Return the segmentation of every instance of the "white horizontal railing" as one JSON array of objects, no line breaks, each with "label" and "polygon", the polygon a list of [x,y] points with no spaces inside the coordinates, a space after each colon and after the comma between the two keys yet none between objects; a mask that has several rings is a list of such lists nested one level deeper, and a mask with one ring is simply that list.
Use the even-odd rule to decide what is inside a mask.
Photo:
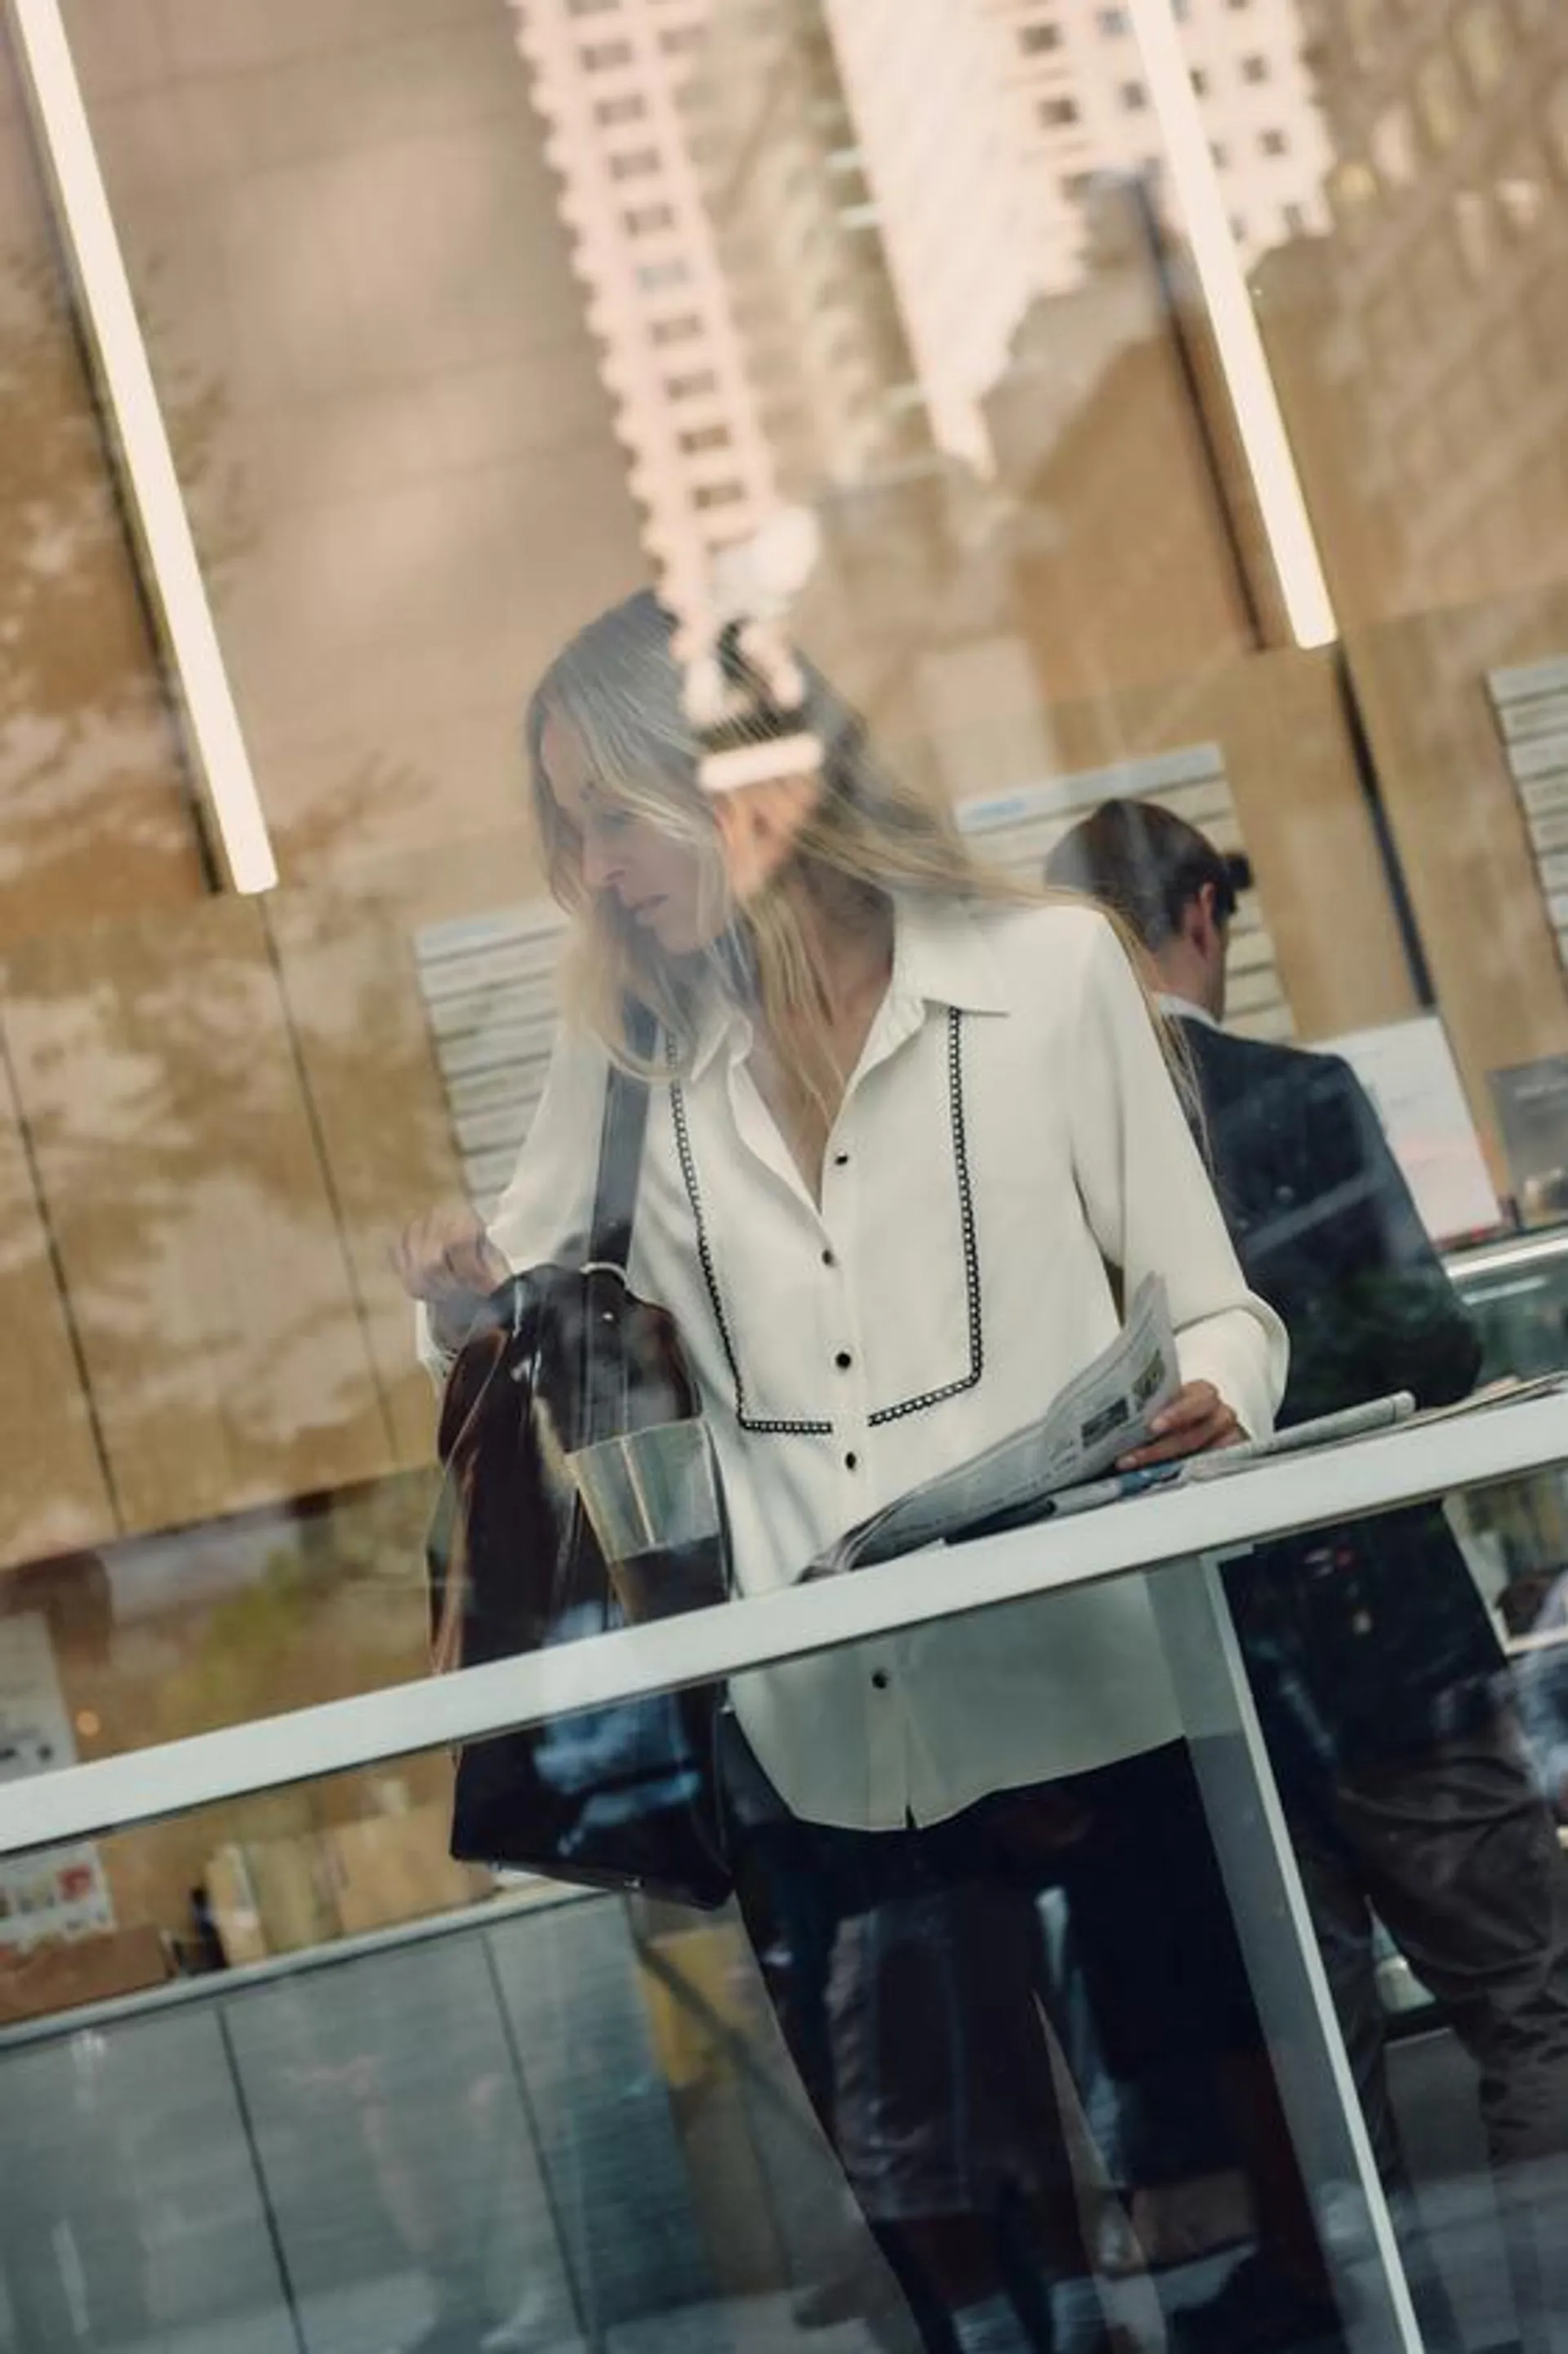
[{"label": "white horizontal railing", "polygon": [[1219,1480],[1157,1492],[1103,1510],[765,1596],[444,1677],[398,1685],[0,1786],[0,1855],[102,1835],[205,1807],[682,1686],[722,1681],[738,1673],[956,1616],[1357,1517],[1411,1501],[1546,1469],[1568,1459],[1568,1394],[1555,1394],[1367,1437],[1318,1456],[1283,1457]]}]

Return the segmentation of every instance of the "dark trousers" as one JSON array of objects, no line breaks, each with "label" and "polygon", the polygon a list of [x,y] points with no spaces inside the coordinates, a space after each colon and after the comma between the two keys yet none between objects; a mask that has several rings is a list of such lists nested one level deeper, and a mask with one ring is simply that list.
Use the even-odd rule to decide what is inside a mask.
[{"label": "dark trousers", "polygon": [[1464,1732],[1390,1758],[1340,1765],[1330,1776],[1285,1780],[1281,1792],[1310,1912],[1377,2163],[1391,2190],[1402,2190],[1406,2174],[1389,2089],[1372,1940],[1374,1911],[1420,1979],[1438,2000],[1479,2071],[1479,2096],[1527,2346],[1568,2348],[1568,1864],[1511,1711],[1499,1705]]},{"label": "dark trousers", "polygon": [[1492,2164],[1499,2168],[1568,2151],[1568,1864],[1510,1712],[1501,1709],[1467,1734],[1395,1758],[1344,1767],[1322,1787],[1284,1791],[1291,1835],[1376,2158],[1386,2173],[1399,2168],[1400,2155],[1383,2057],[1383,2020],[1373,1965],[1372,1913],[1379,1915],[1417,1977],[1439,2001],[1479,2070],[1481,2107]]},{"label": "dark trousers", "polygon": [[[1041,2017],[1052,1991],[1035,1903],[1044,1887],[1066,1893],[1098,2041],[1115,2080],[1129,2088],[1177,2062],[1208,2068],[1213,2097],[1238,2110],[1275,2253],[1315,2273],[1319,2259],[1190,1761],[1176,1746],[1089,1773],[994,1797],[930,1829],[863,1832],[801,1823],[762,1785],[755,1759],[743,1759],[750,1803],[739,1808],[731,1845],[741,1910],[789,2049],[870,2227],[901,2282],[927,2349],[949,2346],[947,2315],[997,2284],[1012,2300],[1032,2344],[1050,2345],[1044,2283],[1091,2272]],[[970,2283],[968,2295],[953,2292],[955,2268]],[[947,2261],[961,2236],[961,2264]]]}]

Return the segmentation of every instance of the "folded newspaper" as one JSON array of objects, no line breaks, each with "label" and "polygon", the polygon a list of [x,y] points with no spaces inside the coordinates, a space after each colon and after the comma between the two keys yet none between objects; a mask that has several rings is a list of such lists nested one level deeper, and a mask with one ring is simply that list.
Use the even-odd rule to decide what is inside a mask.
[{"label": "folded newspaper", "polygon": [[977,1536],[1030,1522],[1061,1490],[1104,1477],[1123,1456],[1146,1441],[1152,1418],[1175,1396],[1181,1383],[1163,1280],[1150,1277],[1140,1285],[1117,1339],[1056,1396],[1046,1414],[951,1470],[915,1489],[854,1527],[810,1566],[807,1576],[817,1577],[885,1562],[941,1542]]}]

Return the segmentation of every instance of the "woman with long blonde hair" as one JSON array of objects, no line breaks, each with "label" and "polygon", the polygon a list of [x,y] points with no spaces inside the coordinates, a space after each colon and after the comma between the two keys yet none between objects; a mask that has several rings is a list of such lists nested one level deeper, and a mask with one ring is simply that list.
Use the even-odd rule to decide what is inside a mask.
[{"label": "woman with long blonde hair", "polygon": [[[1141,986],[1110,922],[1083,903],[1020,889],[979,864],[950,821],[879,765],[853,713],[799,656],[732,632],[718,696],[694,697],[667,612],[640,595],[590,623],[550,666],[526,719],[535,805],[553,891],[574,919],[563,1031],[534,1129],[488,1233],[470,1211],[434,1214],[408,1229],[400,1262],[439,1359],[506,1271],[556,1258],[587,1230],[608,1063],[642,1068],[652,1091],[630,1278],[679,1320],[723,1472],[737,1590],[750,1596],[789,1582],[853,1523],[1039,1415],[1117,1331],[1119,1301],[1150,1274],[1165,1280],[1183,1384],[1141,1459],[1172,1458],[1266,1431],[1286,1369],[1282,1328],[1243,1282]],[[1004,2354],[1040,2341],[1001,2253],[1001,2218],[1028,2210],[1045,2274],[1083,2269],[1039,2011],[1035,1893],[1065,1886],[1109,2064],[1134,2075],[1169,2050],[1257,2052],[1257,2029],[1206,1838],[1144,1582],[1134,1578],[754,1672],[734,1684],[735,1861],[743,1909],[760,1945],[789,1914],[815,1955],[781,1990],[780,2013],[862,2205],[906,2285],[930,2346]],[[631,1047],[629,1003],[657,1022],[652,1059]]]}]

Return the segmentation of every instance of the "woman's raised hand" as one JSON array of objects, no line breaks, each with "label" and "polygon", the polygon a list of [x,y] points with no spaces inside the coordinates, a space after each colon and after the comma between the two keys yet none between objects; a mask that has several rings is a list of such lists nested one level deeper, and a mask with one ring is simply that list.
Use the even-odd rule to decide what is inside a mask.
[{"label": "woman's raised hand", "polygon": [[507,1278],[509,1267],[492,1243],[479,1214],[468,1204],[447,1204],[429,1210],[410,1222],[392,1246],[389,1256],[394,1269],[408,1296],[426,1304],[434,1341],[444,1350],[456,1350],[467,1336],[486,1297]]}]

